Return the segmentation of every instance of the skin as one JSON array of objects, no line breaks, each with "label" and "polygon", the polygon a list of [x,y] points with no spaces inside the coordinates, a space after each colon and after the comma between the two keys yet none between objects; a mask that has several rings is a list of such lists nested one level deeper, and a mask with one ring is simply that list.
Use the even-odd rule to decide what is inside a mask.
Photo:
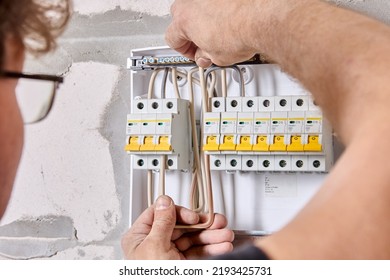
[{"label": "skin", "polygon": [[231,243],[234,238],[233,232],[225,228],[227,224],[226,218],[224,216],[217,214],[211,227],[205,230],[174,229],[176,222],[183,224],[197,224],[206,220],[206,216],[200,216],[196,213],[183,207],[175,206],[171,198],[167,196],[160,196],[152,206],[145,210],[123,237],[122,242],[122,248],[127,259],[138,259],[142,260],[146,259],[161,260],[196,259],[230,252],[233,248]]},{"label": "skin", "polygon": [[[2,108],[0,111],[0,135],[3,135],[0,138],[0,218],[3,216],[11,194],[18,165],[20,160],[23,144],[23,123],[17,103],[15,94],[15,90],[17,83],[17,79],[12,79],[0,78],[0,103]],[[24,50],[23,46],[20,42],[9,36],[6,40],[5,45],[5,56],[4,69],[12,71],[21,71],[23,67],[24,57]]]},{"label": "skin", "polygon": [[212,62],[218,65],[228,65],[247,59],[256,53],[264,53],[291,75],[299,80],[312,94],[333,126],[336,133],[346,148],[343,154],[328,176],[321,189],[303,210],[285,227],[271,236],[255,243],[273,259],[390,259],[390,187],[389,141],[390,133],[389,121],[390,87],[390,27],[365,16],[315,0],[269,0],[176,0],[172,7],[172,22],[166,33],[166,40],[172,48],[193,59],[202,67],[207,67]]}]

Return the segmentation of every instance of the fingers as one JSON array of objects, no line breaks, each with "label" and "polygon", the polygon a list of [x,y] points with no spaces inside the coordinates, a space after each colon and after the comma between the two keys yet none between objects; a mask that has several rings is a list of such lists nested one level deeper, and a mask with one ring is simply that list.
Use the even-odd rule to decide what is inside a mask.
[{"label": "fingers", "polygon": [[[227,225],[227,221],[226,217],[220,214],[215,214],[213,224],[207,229],[221,229],[226,227]],[[202,229],[191,228],[185,229],[175,229],[172,235],[172,239],[170,240],[174,241],[180,238],[183,234],[187,233],[198,232],[202,230]],[[185,208],[182,209],[185,209],[191,212],[196,214],[198,218],[198,221],[193,223],[189,223],[188,220],[183,224],[187,224],[192,225],[190,224],[204,223],[209,219],[209,215],[207,214],[200,214],[200,215],[192,211]]]},{"label": "fingers", "polygon": [[172,200],[172,199],[167,196],[161,195],[156,201],[154,205],[154,220],[150,232],[149,237],[158,240],[164,244],[170,244],[171,238],[176,221],[176,209]]},{"label": "fingers", "polygon": [[[214,220],[213,223],[208,229],[219,229],[224,228],[227,226],[228,222],[225,216],[220,214],[215,214]],[[208,218],[208,214],[201,214],[200,217],[200,221],[201,223],[206,222]]]},{"label": "fingers", "polygon": [[195,43],[188,39],[185,35],[181,33],[181,29],[176,27],[176,22],[172,22],[168,27],[165,35],[165,39],[168,45],[173,49],[180,53],[184,56],[195,61],[197,65],[203,68],[209,67],[212,63],[208,56],[202,50],[197,47]]},{"label": "fingers", "polygon": [[126,258],[131,258],[136,248],[144,239],[149,233],[153,222],[154,214],[154,207],[149,207],[141,214],[133,224],[131,228],[124,234],[121,240],[121,246]]},{"label": "fingers", "polygon": [[209,59],[202,57],[196,59],[196,63],[199,67],[206,68],[210,67],[212,65],[212,61]]},{"label": "fingers", "polygon": [[[178,224],[193,225],[199,223],[200,219],[198,213],[184,207],[178,206],[176,206],[177,225]],[[182,229],[175,229],[172,235],[171,240],[175,240],[181,237],[188,230]]]},{"label": "fingers", "polygon": [[173,20],[168,27],[165,34],[165,39],[167,43],[171,48],[176,50],[181,53],[185,56],[191,59],[193,58],[195,53],[195,49],[191,42],[182,32],[182,27],[176,13],[177,2],[175,2],[171,5],[171,9],[170,9]]},{"label": "fingers", "polygon": [[232,242],[234,239],[234,234],[232,230],[226,229],[221,229],[209,230],[210,229],[184,235],[175,241],[176,246],[180,251],[184,251],[188,250],[191,246],[207,245],[216,244],[227,242]]},{"label": "fingers", "polygon": [[[141,235],[145,235],[149,234],[153,224],[155,217],[155,211],[156,203],[160,200],[158,198],[155,204],[147,209],[138,217],[129,230],[125,235],[130,235],[128,234],[136,235],[140,234]],[[175,206],[176,210],[177,222],[185,224],[194,224],[198,223],[200,218],[198,214],[188,209],[181,206]],[[160,218],[167,216],[167,218],[172,217],[173,213],[167,212],[160,214]],[[173,203],[169,197],[164,198],[170,200],[166,203]]]},{"label": "fingers", "polygon": [[150,230],[152,227],[154,215],[154,207],[149,207],[141,214],[133,224],[129,230],[123,235],[122,240],[122,247],[125,253],[143,240],[145,236],[149,234]]},{"label": "fingers", "polygon": [[173,21],[168,27],[166,31],[165,38],[166,41],[169,46],[180,53],[184,56],[190,59],[194,59],[197,48],[197,46],[182,33],[181,29],[177,27],[177,25],[176,21]]},{"label": "fingers", "polygon": [[198,66],[204,68],[210,67],[212,64],[212,60],[211,60],[209,55],[201,49],[197,47],[195,55],[195,60]]},{"label": "fingers", "polygon": [[154,209],[153,207],[149,207],[138,217],[129,230],[125,235],[125,236],[130,235],[147,235],[150,231],[150,229],[153,223],[154,215]]},{"label": "fingers", "polygon": [[[165,39],[168,45],[172,48],[188,58],[194,60],[201,68],[207,68],[214,64],[218,66],[228,66],[241,61],[247,60],[258,51],[251,47],[248,39],[242,38],[242,34],[237,34],[238,27],[247,22],[239,16],[251,10],[251,5],[244,5],[244,8],[240,7],[240,13],[237,13],[237,6],[243,6],[231,1],[223,1],[229,8],[220,10],[221,1],[184,0],[180,1],[176,0],[171,7],[172,20],[166,31]],[[227,22],[235,22],[234,28]],[[245,32],[245,37],[252,38],[247,36],[248,32]]]},{"label": "fingers", "polygon": [[[196,231],[191,229],[185,230],[180,230],[180,232],[176,230],[173,236],[175,241],[176,247],[182,252],[187,250],[193,246],[206,245],[210,245],[222,243],[231,243],[234,239],[234,233],[230,230],[225,228],[227,225],[227,221],[226,217],[220,214],[216,214],[212,225],[208,229],[200,231]],[[200,217],[200,221],[201,223],[206,221],[208,217],[207,214],[201,214]]]},{"label": "fingers", "polygon": [[192,247],[188,250],[183,252],[184,257],[187,259],[197,259],[224,254],[231,252],[233,250],[233,246],[232,243],[228,242],[224,242],[224,243],[215,244],[202,246],[198,246]]},{"label": "fingers", "polygon": [[[234,232],[225,228],[228,225],[226,217],[220,214],[216,214],[212,225],[208,229],[200,231],[188,230],[186,234],[182,234],[175,242],[176,248],[184,255],[186,259],[196,259],[228,253],[233,250],[233,246],[231,242],[234,240]],[[200,214],[200,223],[205,222],[208,218],[208,214]]]},{"label": "fingers", "polygon": [[198,223],[200,219],[199,215],[195,212],[191,210],[181,206],[176,206],[177,223],[182,224],[186,224],[191,225],[196,224]]}]

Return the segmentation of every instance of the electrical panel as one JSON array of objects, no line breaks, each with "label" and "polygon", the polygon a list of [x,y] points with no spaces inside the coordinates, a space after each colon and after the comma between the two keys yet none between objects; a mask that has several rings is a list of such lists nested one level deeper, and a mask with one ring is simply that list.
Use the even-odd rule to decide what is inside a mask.
[{"label": "electrical panel", "polygon": [[125,150],[130,156],[129,172],[130,176],[130,225],[159,194],[164,193],[172,197],[176,204],[191,208],[199,212],[219,212],[225,214],[230,226],[237,234],[252,235],[269,234],[279,229],[293,217],[317,191],[334,163],[334,141],[331,127],[312,97],[298,82],[281,71],[277,65],[268,63],[264,56],[258,55],[247,61],[228,67],[213,66],[208,69],[200,69],[192,61],[167,47],[133,49],[126,65],[131,74],[131,91],[129,97],[131,109],[127,116]]}]

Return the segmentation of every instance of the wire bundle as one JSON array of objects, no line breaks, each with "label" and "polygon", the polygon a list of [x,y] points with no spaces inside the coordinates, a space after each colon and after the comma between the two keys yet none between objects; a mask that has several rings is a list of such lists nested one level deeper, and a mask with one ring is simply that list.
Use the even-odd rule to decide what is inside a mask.
[{"label": "wire bundle", "polygon": [[[200,135],[198,135],[195,109],[194,90],[193,85],[199,86],[201,94],[201,120],[204,113],[210,112],[209,99],[216,95],[217,76],[215,71],[220,71],[221,87],[221,92],[223,97],[227,97],[227,89],[226,68],[214,66],[206,70],[197,66],[191,69],[186,73],[180,71],[175,67],[156,68],[152,73],[150,78],[147,99],[153,99],[155,81],[158,74],[163,71],[164,75],[162,79],[161,88],[161,98],[166,98],[166,88],[169,71],[171,75],[175,98],[181,99],[178,83],[178,78],[183,79],[187,79],[188,87],[188,98],[190,102],[190,116],[192,135],[192,145],[194,162],[191,179],[190,202],[190,208],[199,213],[207,213],[207,221],[194,225],[177,225],[176,228],[207,228],[213,223],[214,217],[214,210],[212,184],[209,156],[202,151],[201,146],[198,139],[203,139],[203,129],[200,125]],[[161,162],[159,171],[158,190],[158,195],[162,195],[166,194],[165,181],[166,163],[167,155],[162,155],[160,159]],[[154,200],[153,196],[154,192],[153,183],[153,171],[149,169],[147,177],[148,205],[152,205]],[[231,69],[239,73],[240,83],[241,95],[245,95],[243,79],[240,69],[236,66],[232,66]]]}]

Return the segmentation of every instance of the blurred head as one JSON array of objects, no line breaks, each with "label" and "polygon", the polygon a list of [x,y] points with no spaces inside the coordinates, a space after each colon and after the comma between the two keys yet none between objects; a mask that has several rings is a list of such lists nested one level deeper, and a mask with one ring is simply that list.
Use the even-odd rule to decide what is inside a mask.
[{"label": "blurred head", "polygon": [[[55,39],[62,33],[69,18],[70,12],[70,0],[0,0],[0,71],[8,71],[21,72],[23,69],[24,57],[26,51],[37,56],[49,52],[56,47]],[[23,123],[16,98],[15,91],[18,79],[0,77],[0,219],[4,213],[10,197],[15,177],[21,154],[23,143]]]}]

